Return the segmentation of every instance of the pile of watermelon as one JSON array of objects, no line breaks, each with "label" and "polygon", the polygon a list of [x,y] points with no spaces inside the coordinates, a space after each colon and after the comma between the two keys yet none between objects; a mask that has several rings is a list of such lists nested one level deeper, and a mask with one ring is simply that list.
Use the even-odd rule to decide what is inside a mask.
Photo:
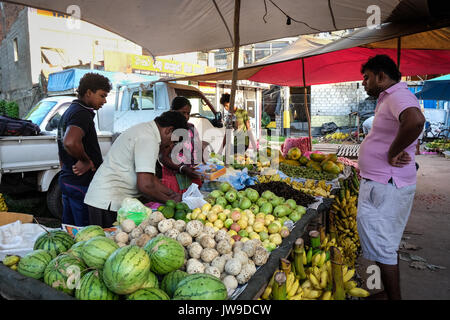
[{"label": "pile of watermelon", "polygon": [[17,271],[23,275],[39,280],[56,289],[64,292],[80,300],[116,300],[120,299],[135,300],[226,300],[228,295],[226,287],[220,279],[208,274],[189,274],[180,270],[184,263],[185,255],[183,246],[174,239],[161,235],[152,239],[142,248],[136,245],[129,245],[121,247],[113,240],[107,237],[102,227],[92,225],[83,228],[76,234],[75,238],[63,231],[47,231],[40,235],[34,245],[34,250],[22,258],[18,265]]}]

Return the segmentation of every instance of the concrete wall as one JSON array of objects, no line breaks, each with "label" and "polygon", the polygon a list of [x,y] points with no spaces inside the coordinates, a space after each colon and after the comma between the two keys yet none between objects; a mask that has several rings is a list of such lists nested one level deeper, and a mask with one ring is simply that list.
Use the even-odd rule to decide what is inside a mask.
[{"label": "concrete wall", "polygon": [[[0,99],[11,101],[16,101],[19,105],[19,114],[22,118],[31,106],[34,95],[39,95],[37,88],[33,88],[33,83],[31,77],[30,48],[29,43],[29,28],[27,14],[27,9],[23,9],[18,15],[16,20],[12,23],[7,34],[3,39],[0,46]],[[15,60],[14,51],[14,41],[17,40],[18,56],[17,62]]]},{"label": "concrete wall", "polygon": [[349,113],[356,111],[362,107],[366,98],[368,97],[360,82],[346,82],[344,83],[317,85],[311,86],[311,127],[320,127],[323,123],[330,122],[334,122],[339,126],[355,125],[349,122]]}]

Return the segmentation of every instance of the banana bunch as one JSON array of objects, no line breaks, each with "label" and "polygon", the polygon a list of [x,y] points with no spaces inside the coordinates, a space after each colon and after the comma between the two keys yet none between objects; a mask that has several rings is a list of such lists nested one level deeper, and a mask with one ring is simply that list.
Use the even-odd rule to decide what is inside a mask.
[{"label": "banana bunch", "polygon": [[267,175],[269,174],[265,174],[263,175],[259,175],[257,178],[259,183],[267,183],[273,181],[280,181],[282,180],[279,174]]},{"label": "banana bunch", "polygon": [[358,255],[360,247],[359,237],[357,229],[357,223],[356,219],[357,213],[357,209],[359,182],[356,177],[356,171],[348,180],[339,180],[341,188],[340,191],[339,196],[336,196],[331,208],[331,213],[336,233],[337,243],[339,246],[343,248],[343,253],[345,261],[348,265],[353,266]]},{"label": "banana bunch", "polygon": [[8,267],[13,270],[17,270],[18,264],[20,260],[20,257],[15,255],[6,255],[6,256],[3,260],[3,265],[7,266]]},{"label": "banana bunch", "polygon": [[319,196],[329,198],[334,198],[335,196],[331,194],[331,190],[332,186],[331,184],[327,185],[325,180],[316,181],[311,179],[306,180],[305,183],[298,181],[293,180],[289,177],[283,179],[282,180],[278,173],[273,175],[262,175],[258,176],[259,183],[265,183],[273,181],[281,181],[286,183],[295,189],[303,192],[310,195],[315,196]]},{"label": "banana bunch", "polygon": [[[260,299],[267,300],[333,300],[338,297],[336,287],[340,285],[342,294],[349,296],[358,297],[366,297],[370,294],[365,290],[357,287],[357,283],[354,279],[355,273],[355,268],[350,268],[345,264],[332,263],[330,259],[330,252],[324,249],[333,247],[336,242],[335,238],[330,239],[329,234],[317,248],[317,237],[312,242],[313,250],[311,247],[307,250],[304,249],[303,239],[299,238],[295,243],[294,249],[291,254],[289,259],[281,259],[281,268],[276,270],[272,276]],[[340,281],[335,280],[340,277]]]},{"label": "banana bunch", "polygon": [[3,212],[8,211],[8,207],[7,206],[4,198],[2,193],[0,193],[0,212]]}]

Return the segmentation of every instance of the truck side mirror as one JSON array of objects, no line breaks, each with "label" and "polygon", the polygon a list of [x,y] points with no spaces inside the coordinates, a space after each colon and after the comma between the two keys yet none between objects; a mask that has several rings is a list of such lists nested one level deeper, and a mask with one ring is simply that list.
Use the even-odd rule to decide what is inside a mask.
[{"label": "truck side mirror", "polygon": [[223,116],[221,112],[217,112],[215,115],[214,124],[215,127],[222,128],[223,126],[223,121],[222,123],[223,117]]}]

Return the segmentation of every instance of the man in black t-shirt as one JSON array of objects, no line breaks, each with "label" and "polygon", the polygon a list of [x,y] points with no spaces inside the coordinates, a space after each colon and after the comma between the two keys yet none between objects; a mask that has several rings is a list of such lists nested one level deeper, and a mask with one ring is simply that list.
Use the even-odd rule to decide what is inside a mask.
[{"label": "man in black t-shirt", "polygon": [[84,226],[89,225],[89,216],[87,207],[84,203],[84,198],[95,171],[103,161],[101,152],[94,123],[95,111],[101,108],[106,101],[107,96],[112,87],[108,79],[100,74],[94,73],[87,73],[81,79],[77,90],[78,94],[78,99],[74,100],[62,117],[58,126],[58,146],[61,169],[59,180],[59,184],[62,191],[63,208],[62,223],[78,226]]}]

